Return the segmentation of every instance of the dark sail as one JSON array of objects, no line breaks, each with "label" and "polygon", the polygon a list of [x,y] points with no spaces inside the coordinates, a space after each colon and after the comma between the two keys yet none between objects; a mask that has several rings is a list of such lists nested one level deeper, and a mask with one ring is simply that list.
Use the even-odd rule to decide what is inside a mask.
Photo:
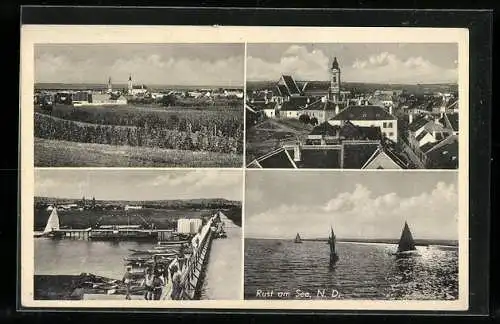
[{"label": "dark sail", "polygon": [[295,243],[302,243],[302,241],[298,232],[295,239]]},{"label": "dark sail", "polygon": [[398,252],[400,252],[411,251],[416,250],[415,244],[411,233],[407,223],[406,221],[402,232],[398,247]]},{"label": "dark sail", "polygon": [[339,259],[337,254],[336,251],[336,238],[332,227],[331,229],[331,233],[329,238],[330,252],[330,265],[333,266],[338,260]]}]

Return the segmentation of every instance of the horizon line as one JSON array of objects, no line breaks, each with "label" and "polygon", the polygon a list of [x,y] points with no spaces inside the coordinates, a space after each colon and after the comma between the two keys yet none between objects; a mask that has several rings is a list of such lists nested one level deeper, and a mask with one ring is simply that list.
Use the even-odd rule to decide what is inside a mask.
[{"label": "horizon line", "polygon": [[[128,199],[124,198],[120,199],[96,199],[96,201],[138,201],[136,202],[143,201],[158,201],[181,200],[193,200],[197,199],[214,200],[219,200],[234,201],[241,202],[241,200],[237,200],[233,199],[218,197],[209,197],[211,198],[204,197],[200,197],[194,198],[175,198],[153,199]],[[60,199],[65,200],[63,199],[70,200],[81,200],[84,196],[87,200],[87,197],[92,197],[96,198],[93,195],[87,196],[83,195],[82,197],[65,197],[45,196],[35,195],[34,198]]]},{"label": "horizon line", "polygon": [[[415,83],[393,82],[376,82],[356,81],[342,81],[342,83],[353,83],[370,84],[397,85],[450,85],[458,85],[458,81],[449,82],[443,81],[443,82]],[[330,82],[330,80],[303,80],[297,79],[294,81],[299,82]],[[248,80],[245,82],[278,82],[275,80]]]}]

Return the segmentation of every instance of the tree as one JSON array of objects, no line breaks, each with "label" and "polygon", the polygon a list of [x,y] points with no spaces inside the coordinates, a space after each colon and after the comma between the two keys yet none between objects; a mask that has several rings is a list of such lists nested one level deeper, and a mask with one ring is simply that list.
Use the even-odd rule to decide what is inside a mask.
[{"label": "tree", "polygon": [[304,114],[303,114],[299,116],[299,121],[300,121],[305,124],[309,123],[310,121],[310,117],[308,115]]},{"label": "tree", "polygon": [[162,105],[165,106],[171,106],[175,105],[176,101],[176,99],[175,95],[171,94],[163,96],[163,97],[161,101]]}]

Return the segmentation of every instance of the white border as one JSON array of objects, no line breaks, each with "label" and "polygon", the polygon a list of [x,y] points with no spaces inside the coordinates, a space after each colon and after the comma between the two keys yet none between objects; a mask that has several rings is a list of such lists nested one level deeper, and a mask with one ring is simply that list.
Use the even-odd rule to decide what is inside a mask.
[{"label": "white border", "polygon": [[[70,307],[89,308],[182,308],[269,309],[342,310],[464,310],[468,309],[468,149],[468,115],[469,35],[467,29],[449,28],[385,28],[297,27],[171,26],[80,26],[24,25],[21,29],[21,50],[20,89],[21,105],[20,109],[21,123],[21,228],[24,233],[21,237],[21,292],[20,307],[61,308]],[[333,43],[459,43],[458,63],[459,73],[459,103],[460,107],[459,158],[459,299],[455,301],[370,301],[355,300],[303,301],[248,300],[218,301],[163,301],[159,302],[145,301],[33,301],[34,266],[33,253],[34,248],[32,236],[34,183],[33,119],[34,67],[34,43],[217,43]],[[294,170],[294,172],[309,172],[314,170]],[[244,224],[244,207],[242,220]]]}]

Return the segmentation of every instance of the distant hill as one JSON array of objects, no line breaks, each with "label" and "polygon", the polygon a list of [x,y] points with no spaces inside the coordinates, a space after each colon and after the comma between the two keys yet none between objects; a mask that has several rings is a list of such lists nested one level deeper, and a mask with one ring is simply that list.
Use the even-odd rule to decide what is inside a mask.
[{"label": "distant hill", "polygon": [[[351,238],[347,238],[343,239],[339,238],[336,242],[346,242],[367,243],[371,243],[394,244],[399,244],[399,239],[367,239]],[[458,246],[458,240],[451,240],[429,239],[415,239],[415,244],[424,246],[429,245],[435,245],[454,246]],[[326,238],[318,238],[316,239],[301,239],[304,241],[323,241],[327,242],[329,240]]]},{"label": "distant hill", "polygon": [[[36,91],[37,90],[90,90],[88,89],[97,90],[107,90],[107,84],[103,83],[35,83],[34,87]],[[236,89],[242,90],[244,86],[238,86],[230,85],[226,86],[206,85],[150,85],[146,84],[146,86],[152,90],[171,89],[195,90],[198,89],[217,89],[221,88],[229,90]],[[112,84],[113,89],[125,89],[129,86],[126,84]]]},{"label": "distant hill", "polygon": [[[200,199],[170,200],[141,200],[137,201],[131,200],[100,200],[96,199],[96,204],[103,205],[123,206],[128,205],[139,205],[151,208],[172,208],[176,209],[193,208],[222,208],[241,207],[241,201],[234,201],[221,198],[198,198]],[[82,199],[45,197],[34,197],[34,202],[35,206],[41,206],[39,207],[50,205],[55,203],[60,205],[64,204],[77,203]],[[86,197],[87,201],[92,197]]]},{"label": "distant hill", "polygon": [[[342,89],[350,91],[357,90],[363,92],[372,92],[376,90],[405,90],[411,93],[417,93],[441,91],[458,91],[458,84],[454,83],[432,84],[393,84],[389,83],[385,84],[381,83],[370,83],[348,82],[344,82],[340,85]],[[270,88],[276,84],[277,80],[275,81],[247,81],[247,90],[254,90]],[[309,81],[303,80],[295,80],[300,86]],[[331,82],[321,80],[323,81],[313,81],[311,82],[328,84]]]}]

